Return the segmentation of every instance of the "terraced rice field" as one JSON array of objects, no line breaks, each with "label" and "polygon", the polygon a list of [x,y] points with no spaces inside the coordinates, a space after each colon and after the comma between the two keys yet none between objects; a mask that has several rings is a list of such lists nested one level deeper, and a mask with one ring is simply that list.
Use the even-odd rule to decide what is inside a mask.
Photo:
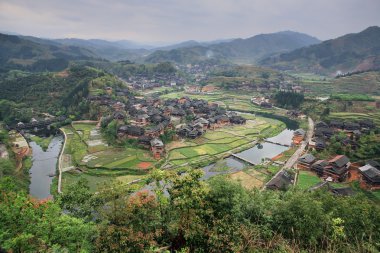
[{"label": "terraced rice field", "polygon": [[361,113],[341,112],[334,112],[330,113],[329,118],[332,119],[348,120],[352,120],[354,121],[368,119],[373,120],[374,123],[378,126],[380,126],[380,111],[372,113]]},{"label": "terraced rice field", "polygon": [[66,145],[63,158],[63,167],[68,167],[72,166],[80,168],[80,171],[76,170],[67,171],[63,173],[63,184],[71,184],[82,178],[86,178],[90,182],[90,186],[93,191],[96,191],[98,185],[105,182],[110,182],[115,180],[122,181],[127,183],[138,178],[145,178],[149,169],[154,166],[155,162],[149,151],[135,148],[113,147],[109,147],[103,139],[99,129],[97,129],[95,124],[74,124],[63,129],[67,136]]},{"label": "terraced rice field", "polygon": [[200,138],[193,140],[187,140],[180,143],[180,145],[172,145],[173,148],[168,147],[168,153],[169,165],[176,166],[198,163],[207,160],[215,160],[216,158],[233,151],[235,149],[241,148],[245,146],[251,145],[251,143],[258,139],[259,135],[267,135],[269,136],[274,133],[284,129],[285,126],[280,121],[272,120],[269,121],[265,118],[255,118],[255,120],[248,120],[245,125],[226,126],[215,130],[209,130]]}]

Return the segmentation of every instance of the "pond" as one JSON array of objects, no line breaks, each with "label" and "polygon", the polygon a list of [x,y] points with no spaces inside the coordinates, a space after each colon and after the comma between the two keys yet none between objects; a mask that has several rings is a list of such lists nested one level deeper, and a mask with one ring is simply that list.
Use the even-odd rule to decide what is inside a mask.
[{"label": "pond", "polygon": [[286,129],[279,134],[273,137],[272,137],[265,139],[271,142],[278,143],[284,145],[289,145],[289,147],[292,143],[292,140],[294,132],[294,130]]},{"label": "pond", "polygon": [[[259,164],[263,161],[261,160],[267,158],[272,158],[289,149],[289,147],[287,147],[271,143],[266,142],[258,144],[251,148],[241,152],[234,154],[240,157],[255,164]],[[209,165],[202,168],[205,174],[202,179],[207,179],[213,176],[221,174],[230,174],[242,170],[246,164],[242,161],[237,158],[229,157],[224,159],[229,170],[219,171],[214,171],[213,168],[217,165],[214,163]],[[285,129],[280,133],[274,137],[268,138],[268,141],[279,143],[285,145],[291,145],[292,141],[294,130]]]},{"label": "pond", "polygon": [[245,159],[254,164],[259,164],[263,161],[261,160],[267,158],[272,158],[289,149],[289,147],[287,147],[275,144],[265,142],[261,144],[259,144],[249,149],[242,152],[236,154],[236,155]]},{"label": "pond", "polygon": [[29,144],[33,151],[32,158],[32,166],[30,170],[30,175],[31,181],[29,189],[30,194],[34,197],[38,199],[43,199],[51,197],[50,190],[51,184],[56,172],[56,167],[58,159],[59,154],[62,146],[63,140],[63,136],[55,136],[50,143],[45,153],[41,147],[34,142],[30,142]]}]

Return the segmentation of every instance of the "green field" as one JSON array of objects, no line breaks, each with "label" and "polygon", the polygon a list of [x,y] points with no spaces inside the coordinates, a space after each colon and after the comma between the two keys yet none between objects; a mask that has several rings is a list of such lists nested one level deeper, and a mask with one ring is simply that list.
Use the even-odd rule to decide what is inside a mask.
[{"label": "green field", "polygon": [[306,89],[308,91],[314,94],[323,95],[335,94],[339,93],[358,94],[363,94],[380,95],[380,71],[371,71],[366,73],[355,74],[350,76],[338,78],[328,78],[325,80],[321,80],[321,78],[311,78],[307,76],[303,75],[300,76],[300,82]]},{"label": "green field", "polygon": [[250,94],[243,93],[219,91],[212,94],[188,94],[182,91],[183,92],[175,92],[166,94],[161,96],[162,99],[170,99],[179,98],[187,96],[193,99],[203,99],[212,102],[217,103],[221,106],[230,110],[242,111],[249,112],[257,112],[274,113],[282,115],[286,112],[285,111],[277,108],[266,108],[260,107],[251,103],[251,96],[259,94],[255,92],[247,92]]},{"label": "green field", "polygon": [[169,148],[168,164],[174,166],[182,166],[188,164],[194,164],[210,162],[222,157],[230,152],[249,148],[252,143],[257,140],[259,136],[265,137],[274,135],[285,128],[284,124],[282,122],[275,120],[258,117],[253,120],[248,120],[245,125],[239,125],[227,126],[214,130],[209,130],[200,138],[201,142],[197,139],[193,140],[187,140],[184,142],[178,141],[179,145],[173,145],[173,148]]},{"label": "green field", "polygon": [[320,182],[321,182],[321,179],[316,175],[311,172],[307,171],[299,171],[299,173],[297,181],[297,186],[301,189],[302,189],[306,190]]},{"label": "green field", "polygon": [[356,121],[361,120],[368,119],[373,120],[374,123],[378,126],[380,126],[380,111],[372,113],[362,113],[342,112],[334,112],[330,113],[329,118],[330,119],[350,120]]},{"label": "green field", "polygon": [[[115,180],[121,180],[126,183],[133,180],[146,177],[149,168],[153,167],[156,162],[151,155],[149,151],[137,148],[127,147],[118,147],[108,146],[97,129],[95,124],[77,124],[75,123],[71,126],[67,126],[61,129],[67,134],[66,146],[64,152],[64,157],[63,168],[73,166],[80,168],[81,171],[69,171],[63,173],[63,189],[65,184],[71,184],[83,177],[89,180],[92,191],[96,191],[98,183],[109,182]],[[92,146],[88,144],[95,143],[100,145]]]}]

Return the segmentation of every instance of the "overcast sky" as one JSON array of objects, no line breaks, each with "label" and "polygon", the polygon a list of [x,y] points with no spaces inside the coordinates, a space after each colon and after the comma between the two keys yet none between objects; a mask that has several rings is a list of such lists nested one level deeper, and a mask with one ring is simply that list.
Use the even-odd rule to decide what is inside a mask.
[{"label": "overcast sky", "polygon": [[226,38],[248,37],[258,34],[289,30],[306,33],[323,40],[337,37],[347,33],[358,32],[369,26],[375,25],[380,26],[380,0],[0,0],[0,31],[14,32],[22,34],[48,38],[98,38],[112,40],[124,39],[142,42],[175,42],[193,39],[202,41]]}]

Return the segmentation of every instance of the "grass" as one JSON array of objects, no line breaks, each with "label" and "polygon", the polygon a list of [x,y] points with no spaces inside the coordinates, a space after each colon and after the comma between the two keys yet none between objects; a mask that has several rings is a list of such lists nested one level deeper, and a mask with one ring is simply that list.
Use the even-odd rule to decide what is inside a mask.
[{"label": "grass", "polygon": [[261,117],[257,117],[253,120],[249,121],[244,125],[225,126],[216,130],[210,130],[200,139],[203,141],[193,140],[187,140],[184,142],[178,141],[179,145],[171,144],[172,149],[168,149],[169,155],[169,164],[176,166],[187,164],[194,164],[201,163],[206,159],[210,159],[210,161],[218,159],[222,157],[229,152],[238,149],[245,149],[249,147],[248,145],[257,139],[259,133],[265,136],[269,136],[277,134],[285,128],[285,125],[279,121]]},{"label": "grass", "polygon": [[258,178],[256,173],[256,176],[251,173],[249,174],[243,171],[240,171],[229,175],[228,177],[232,180],[240,182],[240,183],[244,188],[249,189],[260,188],[263,186],[264,182],[264,181],[259,178],[261,176],[260,174]]},{"label": "grass", "polygon": [[47,150],[50,143],[53,137],[51,134],[49,137],[47,137],[43,138],[38,136],[33,136],[35,135],[31,136],[31,140],[33,141],[42,148],[43,151],[46,151]]},{"label": "grass", "polygon": [[311,172],[307,171],[299,171],[298,179],[297,181],[297,185],[300,189],[304,189],[304,190],[308,189],[313,186],[320,182],[321,182],[320,178],[316,175]]},{"label": "grass", "polygon": [[145,177],[147,172],[146,169],[140,169],[140,164],[149,162],[143,166],[148,169],[154,166],[156,162],[151,155],[149,151],[137,148],[127,147],[121,147],[107,146],[103,144],[94,146],[88,146],[86,142],[93,140],[100,140],[104,142],[101,135],[91,135],[91,131],[96,129],[96,124],[90,124],[74,123],[73,125],[64,127],[63,130],[67,135],[66,146],[63,154],[70,156],[72,161],[72,165],[79,166],[84,173],[76,173],[72,171],[65,173],[63,184],[71,184],[83,177],[87,179],[90,183],[90,187],[92,191],[98,190],[98,185],[107,182],[111,182],[117,180],[122,180],[126,182],[134,180],[140,177]]}]

